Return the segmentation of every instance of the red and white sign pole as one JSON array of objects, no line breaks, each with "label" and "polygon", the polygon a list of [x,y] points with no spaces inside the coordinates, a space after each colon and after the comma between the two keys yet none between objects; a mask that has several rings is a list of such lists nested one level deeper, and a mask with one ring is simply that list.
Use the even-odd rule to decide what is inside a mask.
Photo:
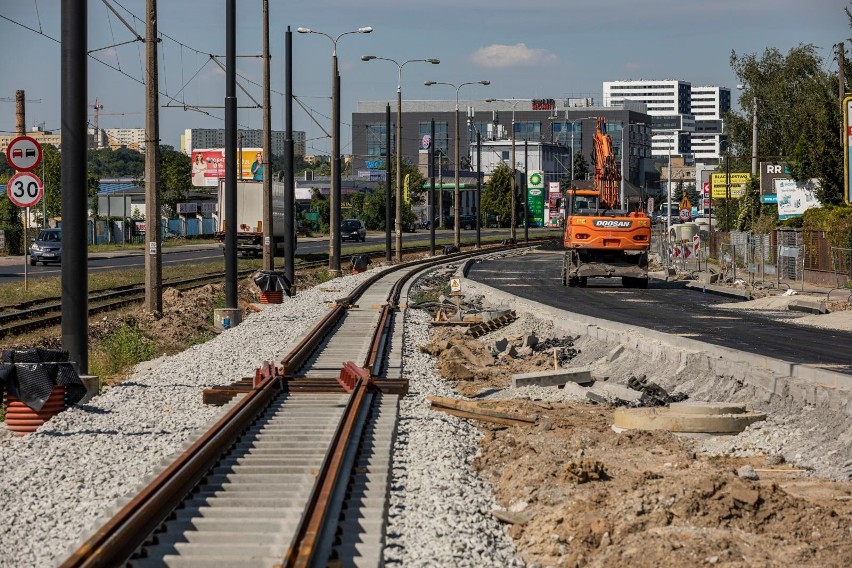
[{"label": "red and white sign pole", "polygon": [[31,172],[42,162],[43,154],[41,146],[34,138],[27,136],[18,136],[10,142],[6,149],[7,162],[18,172],[7,182],[7,195],[12,203],[25,209],[24,220],[24,278],[25,290],[28,290],[28,280],[27,237],[26,233],[30,207],[38,203],[42,199],[44,187],[41,179],[35,174]]}]

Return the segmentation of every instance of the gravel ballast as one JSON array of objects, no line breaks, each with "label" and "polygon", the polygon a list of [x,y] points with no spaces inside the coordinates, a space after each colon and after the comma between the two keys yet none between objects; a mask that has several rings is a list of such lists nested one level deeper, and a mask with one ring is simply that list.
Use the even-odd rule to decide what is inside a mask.
[{"label": "gravel ballast", "polygon": [[[0,436],[0,470],[4,475],[0,498],[4,521],[0,530],[0,567],[47,566],[58,564],[125,497],[145,482],[196,433],[206,428],[223,410],[202,404],[203,388],[226,384],[253,373],[262,360],[277,361],[326,312],[328,303],[345,295],[374,271],[361,274],[346,276],[304,291],[280,305],[270,305],[214,339],[175,355],[140,363],[126,382],[106,390],[87,404],[64,411],[33,434],[19,438],[5,431]],[[417,348],[429,338],[428,315],[415,310],[409,313],[404,342],[404,376],[411,379],[411,394],[402,401],[386,561],[397,565],[510,566],[523,564],[515,556],[513,544],[490,513],[496,506],[489,486],[477,476],[471,464],[478,451],[479,431],[463,420],[429,410],[425,394],[452,394],[451,388],[435,374],[433,362]]]},{"label": "gravel ballast", "polygon": [[222,409],[202,404],[202,390],[208,386],[228,384],[244,376],[250,376],[263,360],[278,362],[297,338],[307,331],[327,310],[327,303],[346,295],[372,272],[349,275],[303,291],[279,305],[268,305],[259,313],[250,314],[242,324],[184,352],[138,365],[127,382],[107,389],[88,404],[65,410],[28,437],[14,437],[4,431],[0,439],[0,469],[4,478],[0,488],[0,508],[4,517],[0,530],[0,567],[49,566],[59,563],[84,534],[90,533],[92,523],[111,509],[116,500],[134,490],[167,457],[179,451],[194,431],[209,424]]}]

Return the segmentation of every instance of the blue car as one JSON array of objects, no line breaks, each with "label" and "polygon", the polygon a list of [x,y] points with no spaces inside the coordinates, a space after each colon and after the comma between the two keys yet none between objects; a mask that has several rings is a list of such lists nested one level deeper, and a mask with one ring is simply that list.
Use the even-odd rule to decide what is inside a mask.
[{"label": "blue car", "polygon": [[50,228],[46,228],[41,230],[37,237],[33,241],[33,243],[30,248],[30,265],[35,266],[40,261],[45,265],[49,262],[61,263],[61,229]]}]

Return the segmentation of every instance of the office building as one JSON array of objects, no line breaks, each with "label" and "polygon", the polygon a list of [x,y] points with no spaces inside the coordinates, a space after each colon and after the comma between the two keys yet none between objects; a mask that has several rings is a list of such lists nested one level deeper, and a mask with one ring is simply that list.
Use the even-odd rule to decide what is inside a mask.
[{"label": "office building", "polygon": [[693,86],[691,92],[691,104],[692,112],[695,117],[695,130],[692,135],[691,144],[695,161],[707,164],[717,164],[727,146],[727,136],[724,132],[723,123],[724,115],[731,109],[731,90],[725,87],[705,86]]},{"label": "office building", "polygon": [[124,147],[140,151],[145,149],[145,128],[105,128],[100,130],[104,135],[103,144],[113,149]]},{"label": "office building", "polygon": [[651,119],[652,139],[652,155],[657,156],[680,155],[687,156],[691,154],[691,135],[695,128],[695,117],[692,112],[691,84],[685,81],[675,80],[629,80],[627,81],[603,82],[603,106],[622,106],[630,101],[644,104]]},{"label": "office building", "polygon": [[[608,133],[612,136],[616,157],[623,168],[631,196],[638,196],[644,187],[656,183],[650,162],[651,117],[643,112],[641,105],[625,108],[585,106],[566,106],[566,101],[551,99],[513,99],[496,101],[476,100],[459,100],[460,118],[460,214],[471,214],[476,171],[476,133],[480,134],[483,144],[483,173],[488,177],[497,164],[510,162],[513,122],[515,143],[515,170],[524,171],[524,141],[528,141],[527,156],[528,170],[543,169],[546,181],[556,181],[570,171],[571,143],[575,154],[579,151],[590,166],[596,118],[606,117]],[[455,100],[420,100],[402,101],[402,158],[418,166],[425,178],[429,176],[428,153],[431,144],[437,153],[435,178],[442,178],[444,189],[454,184],[455,168]],[[391,106],[390,154],[386,151],[386,101],[359,101],[352,119],[353,174],[366,180],[381,178],[387,166],[387,155],[394,156],[396,145],[396,108]],[[435,120],[435,140],[430,140],[430,120]],[[626,150],[622,157],[622,139]],[[629,126],[622,134],[622,125]]]},{"label": "office building", "polygon": [[[192,128],[186,129],[181,138],[181,151],[189,155],[193,150],[204,149],[223,148],[225,144],[225,132],[224,128],[216,129]],[[263,148],[263,131],[259,129],[239,129],[238,134],[238,143],[247,148]],[[271,149],[273,155],[283,155],[286,132],[272,130],[271,135]],[[304,156],[306,147],[306,136],[304,131],[297,131],[293,130],[294,155]]]}]

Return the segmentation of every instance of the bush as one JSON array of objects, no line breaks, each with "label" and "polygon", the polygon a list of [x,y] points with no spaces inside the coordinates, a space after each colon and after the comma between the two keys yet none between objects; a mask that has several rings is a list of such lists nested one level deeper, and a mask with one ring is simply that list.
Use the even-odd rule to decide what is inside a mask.
[{"label": "bush", "polygon": [[93,354],[92,369],[93,373],[102,377],[110,377],[121,373],[138,363],[153,358],[156,352],[156,348],[152,339],[148,337],[134,325],[129,325],[125,321],[119,329],[106,335],[101,339],[99,347]]}]

